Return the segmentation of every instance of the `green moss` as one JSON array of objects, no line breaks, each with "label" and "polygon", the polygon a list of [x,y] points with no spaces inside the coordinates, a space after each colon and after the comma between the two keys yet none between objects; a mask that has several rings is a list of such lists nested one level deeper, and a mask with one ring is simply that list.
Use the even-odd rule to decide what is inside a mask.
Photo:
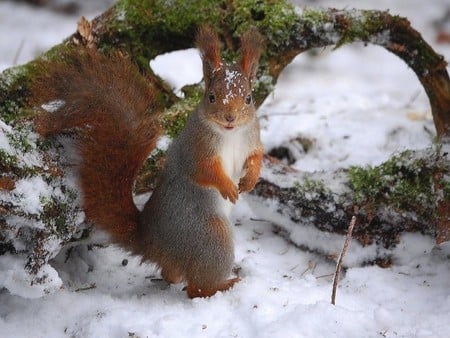
[{"label": "green moss", "polygon": [[[298,17],[293,6],[285,1],[275,1],[245,0],[231,3],[225,0],[202,0],[194,1],[172,0],[147,0],[141,1],[121,0],[116,4],[113,14],[107,24],[108,29],[120,33],[114,36],[102,36],[99,47],[104,50],[115,48],[127,50],[133,56],[140,55],[144,56],[146,60],[151,59],[160,54],[168,51],[166,41],[171,41],[172,50],[192,47],[195,33],[198,27],[203,24],[211,24],[219,34],[227,34],[227,39],[231,39],[237,48],[239,36],[250,27],[256,27],[267,37],[267,42],[271,47],[267,49],[279,52],[279,48],[288,46],[294,26]],[[223,57],[228,57],[226,52]]]},{"label": "green moss", "polygon": [[80,46],[68,43],[63,43],[58,45],[54,46],[48,50],[39,57],[29,64],[31,68],[30,70],[33,74],[35,72],[39,73],[47,71],[47,67],[46,62],[58,62],[66,60],[69,62],[73,61],[70,56],[74,54],[75,52],[80,50]]},{"label": "green moss", "polygon": [[312,202],[316,201],[321,204],[327,204],[323,202],[329,200],[332,196],[331,190],[326,187],[323,181],[319,180],[316,180],[306,177],[305,176],[301,182],[295,182],[295,183],[291,191],[291,197],[293,201],[299,202],[304,201],[308,201]]},{"label": "green moss", "polygon": [[4,151],[5,150],[0,149],[0,173],[6,173],[11,176],[14,176],[18,178],[25,178],[35,176],[39,174],[39,168],[30,166],[22,165],[19,160],[18,156],[9,154]]},{"label": "green moss", "polygon": [[1,149],[0,150],[0,172],[6,172],[13,171],[18,165],[18,161],[17,157],[10,154]]},{"label": "green moss", "polygon": [[333,21],[331,12],[327,10],[310,8],[304,10],[297,15],[297,22],[295,28],[296,37],[295,35],[292,40],[293,41],[299,40],[303,42],[298,45],[306,48],[324,45],[319,41],[328,40],[331,45],[336,34],[333,27],[335,24]]},{"label": "green moss", "polygon": [[329,21],[329,16],[330,18],[329,12],[321,9],[308,8],[303,10],[300,16],[301,23],[306,27],[308,27],[313,31],[317,31],[318,27],[323,26],[324,23]]},{"label": "green moss", "polygon": [[329,192],[330,190],[326,188],[326,187],[323,181],[314,180],[306,177],[302,180],[301,184],[300,182],[296,182],[294,185],[296,192],[301,194],[308,193],[314,193],[325,194]]},{"label": "green moss", "polygon": [[[10,132],[4,132],[9,144],[13,150],[8,152],[4,149],[0,149],[0,173],[6,173],[17,178],[25,178],[35,176],[43,172],[43,169],[38,166],[29,164],[25,158],[34,151],[36,151],[37,146],[34,141],[30,138],[31,130],[31,125],[24,123],[17,126]],[[34,158],[32,154],[30,158]]]},{"label": "green moss", "polygon": [[337,48],[345,44],[359,41],[368,42],[376,39],[377,35],[382,33],[386,30],[391,28],[391,24],[402,18],[395,16],[390,16],[388,12],[368,10],[348,10],[340,11],[332,9],[305,9],[298,17],[298,22],[300,29],[297,30],[305,41],[305,46],[323,46],[323,41],[327,41],[330,44],[335,44]]},{"label": "green moss", "polygon": [[433,188],[432,169],[427,166],[426,159],[418,159],[414,157],[414,152],[407,151],[395,156],[386,162],[378,166],[368,166],[364,168],[358,167],[351,167],[348,172],[349,176],[349,185],[353,192],[356,203],[362,205],[376,202],[379,204],[384,202],[385,204],[400,210],[415,210],[426,209],[434,206],[435,200],[433,193]]},{"label": "green moss", "polygon": [[147,0],[141,1],[121,0],[116,4],[114,14],[108,22],[108,28],[120,33],[113,38],[104,35],[99,47],[106,49],[113,47],[127,50],[132,56],[139,55],[145,56],[147,63],[149,59],[167,51],[161,42],[173,41],[173,49],[181,49],[191,47],[196,27],[202,23],[216,23],[220,21],[222,1],[214,1],[204,0],[192,1],[174,0],[170,1],[158,0]]},{"label": "green moss", "polygon": [[28,132],[29,134],[29,130],[22,127],[18,126],[13,133],[8,133],[7,136],[9,140],[10,145],[17,151],[18,150],[25,153],[30,151],[34,149],[35,145],[30,142]]},{"label": "green moss", "polygon": [[0,74],[0,119],[9,124],[16,122],[29,115],[29,111],[22,108],[26,105],[26,98],[28,94],[27,86],[29,82],[31,66],[29,65],[24,65],[7,69]]},{"label": "green moss", "polygon": [[182,89],[185,95],[184,99],[174,104],[169,108],[164,111],[163,120],[163,127],[167,135],[172,138],[175,138],[184,127],[188,117],[191,112],[195,110],[201,100],[203,94],[203,90],[200,85],[194,85],[190,86],[187,86]]},{"label": "green moss", "polygon": [[172,138],[175,138],[184,127],[188,117],[191,111],[197,106],[198,102],[191,101],[187,100],[183,100],[175,104],[165,112],[165,115],[163,119],[163,126],[165,130],[167,135]]},{"label": "green moss", "polygon": [[68,232],[71,236],[72,233],[67,231],[67,227],[74,224],[74,217],[76,209],[76,205],[75,201],[77,197],[77,192],[65,186],[61,186],[63,193],[63,201],[55,194],[48,198],[41,197],[40,202],[43,208],[43,212],[40,216],[40,220],[46,224],[46,229],[59,237],[67,237]]},{"label": "green moss", "polygon": [[261,67],[260,70],[261,74],[257,77],[253,84],[253,95],[256,107],[260,106],[268,95],[274,90],[275,86],[275,80],[269,73],[267,67]]},{"label": "green moss", "polygon": [[[22,125],[27,125],[29,121],[31,121],[36,111],[29,107],[30,85],[31,81],[38,72],[43,71],[39,67],[39,61],[43,58],[47,58],[48,52],[35,60],[23,65],[17,66],[4,70],[0,75],[0,119],[6,123],[16,128]],[[62,46],[59,50],[59,55],[61,55]],[[56,57],[56,52],[52,57]]]},{"label": "green moss", "polygon": [[450,176],[449,178],[448,176],[444,178],[442,183],[443,185],[443,189],[444,199],[449,200],[450,200]]},{"label": "green moss", "polygon": [[372,38],[374,38],[377,33],[382,33],[386,28],[386,20],[384,12],[369,11],[363,10],[355,10],[353,11],[349,11],[342,19],[337,21],[335,25],[341,36],[339,40],[336,44],[336,48],[348,43],[360,41],[368,42]]},{"label": "green moss", "polygon": [[333,218],[332,213],[334,211],[327,209],[331,206],[334,206],[336,203],[335,199],[336,195],[327,187],[323,181],[304,176],[302,180],[298,182],[296,182],[292,188],[287,189],[288,193],[284,198],[283,193],[280,198],[280,202],[289,205],[297,210],[298,214],[292,215],[293,219],[298,220],[307,218],[309,217],[316,218],[319,214],[322,220],[327,219],[331,220]]},{"label": "green moss", "polygon": [[296,25],[298,16],[293,5],[285,1],[271,1],[249,0],[243,0],[235,4],[234,12],[226,19],[230,29],[235,31],[235,39],[251,27],[257,27],[264,35],[266,39],[267,51],[275,53],[288,46],[292,37],[291,35],[294,31],[293,27]]},{"label": "green moss", "polygon": [[136,194],[142,194],[151,191],[155,188],[157,180],[159,177],[164,166],[166,152],[160,149],[156,149],[146,161],[140,171],[137,179],[135,185],[135,190],[134,188]]}]

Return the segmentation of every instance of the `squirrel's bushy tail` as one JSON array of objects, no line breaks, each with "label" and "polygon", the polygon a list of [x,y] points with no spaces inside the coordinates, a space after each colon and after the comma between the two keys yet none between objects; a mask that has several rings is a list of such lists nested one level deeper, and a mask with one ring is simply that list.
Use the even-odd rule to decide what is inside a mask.
[{"label": "squirrel's bushy tail", "polygon": [[151,87],[129,60],[119,56],[107,57],[94,50],[72,51],[60,61],[54,62],[42,61],[38,66],[38,75],[31,85],[33,104],[54,102],[56,108],[53,112],[42,111],[36,119],[36,128],[39,133],[46,137],[70,130],[76,133],[80,158],[79,171],[80,183],[83,193],[83,204],[87,218],[100,228],[107,231],[115,242],[129,248],[137,232],[138,210],[133,202],[132,191],[135,179],[146,158],[154,147],[160,130],[154,105],[154,94]]}]

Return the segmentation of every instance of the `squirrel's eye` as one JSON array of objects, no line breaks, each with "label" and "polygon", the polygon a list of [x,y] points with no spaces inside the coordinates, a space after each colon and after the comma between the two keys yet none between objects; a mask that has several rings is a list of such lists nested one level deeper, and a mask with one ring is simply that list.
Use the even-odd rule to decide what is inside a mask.
[{"label": "squirrel's eye", "polygon": [[214,103],[215,101],[215,95],[213,93],[209,93],[209,97],[208,95],[209,101],[210,103]]},{"label": "squirrel's eye", "polygon": [[252,96],[249,94],[248,94],[245,99],[245,103],[248,104],[250,104],[252,101]]}]

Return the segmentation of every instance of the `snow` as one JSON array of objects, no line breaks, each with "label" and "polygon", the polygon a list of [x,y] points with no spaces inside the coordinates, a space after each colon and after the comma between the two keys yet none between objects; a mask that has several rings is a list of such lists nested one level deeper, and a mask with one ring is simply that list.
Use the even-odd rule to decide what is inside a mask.
[{"label": "snow", "polygon": [[[360,266],[361,261],[373,254],[370,248],[361,249],[355,242],[351,242],[347,259],[348,268],[339,285],[335,307],[330,304],[332,276],[336,265],[322,256],[301,250],[274,233],[269,205],[254,210],[242,195],[233,212],[236,264],[242,281],[231,290],[207,299],[188,300],[182,285],[166,286],[154,266],[145,264],[114,246],[80,245],[59,254],[45,272],[53,282],[45,284],[52,289],[39,289],[39,283],[29,288],[30,278],[22,274],[22,261],[7,255],[0,256],[0,284],[8,288],[0,291],[0,337],[7,337],[340,337],[450,337],[450,243],[435,247],[432,239],[416,234],[403,235],[393,254],[394,266],[384,269],[377,266]],[[307,172],[331,171],[351,165],[377,164],[402,149],[422,149],[432,144],[435,133],[427,97],[412,71],[403,62],[379,47],[345,46],[335,51],[321,50],[298,56],[283,73],[275,90],[259,111],[264,146],[268,149],[298,137],[309,138],[313,145],[293,166]],[[14,2],[0,2],[0,26],[5,33],[0,35],[0,71],[15,62],[23,63],[60,41],[75,30],[78,17],[60,15]],[[404,15],[446,59],[450,60],[450,46],[434,44],[433,22],[449,8],[446,0],[397,2],[385,0],[357,1],[322,1],[308,2],[326,7],[390,9],[391,13]],[[201,61],[195,49],[155,59],[150,65],[177,91],[185,84],[197,82],[201,76]],[[332,252],[339,251],[344,241],[340,236],[313,233],[297,226],[294,240],[301,241],[304,236],[316,236],[318,244]],[[10,151],[8,140],[3,134],[11,128],[0,121],[0,148]],[[30,208],[39,208],[37,201],[30,201]],[[162,139],[161,146],[167,145],[168,139]]]},{"label": "snow", "polygon": [[[237,95],[241,96],[244,90],[242,82],[236,79],[242,78],[243,74],[235,70],[226,69],[225,72],[225,81],[226,91],[227,89],[225,96],[222,101],[223,104],[226,105],[230,102],[229,101],[236,97]],[[237,85],[238,86],[240,87],[236,89]]]},{"label": "snow", "polygon": [[[157,56],[156,58],[150,61],[150,66],[154,69],[155,73],[164,79],[171,87],[178,96],[182,97],[181,89],[184,85],[196,83],[200,82],[202,78],[202,64],[198,50],[194,48],[190,48],[182,51],[177,51]],[[177,67],[173,66],[177,63]],[[180,76],[181,73],[184,76]]]},{"label": "snow", "polygon": [[[30,179],[23,179],[18,181],[14,190],[15,194],[10,202],[15,206],[20,206],[26,212],[30,214],[39,214],[42,210],[43,206],[41,202],[43,199],[47,199],[51,197],[51,192],[49,187],[42,177],[34,177]],[[43,191],[45,195],[42,194]]]},{"label": "snow", "polygon": [[[49,265],[44,266],[38,273],[37,276],[32,275],[27,273],[22,267],[24,259],[19,256],[11,256],[7,254],[0,256],[0,271],[2,272],[0,276],[0,284],[7,288],[12,295],[18,295],[29,299],[40,298],[44,294],[55,292],[62,286],[62,281],[59,276],[57,271]],[[49,281],[46,283],[33,283],[34,278],[44,278]]]},{"label": "snow", "polygon": [[[380,47],[372,46],[364,47],[355,45],[354,49],[343,47],[335,51],[320,51],[320,55],[313,57],[305,55],[298,56],[281,77],[282,82],[276,88],[272,98],[260,110],[260,115],[272,117],[262,120],[262,133],[266,148],[270,149],[292,138],[301,136],[314,141],[307,158],[296,163],[297,169],[308,171],[335,169],[360,164],[378,164],[387,158],[392,152],[410,148],[421,148],[429,145],[435,132],[427,97],[415,75],[402,61]],[[282,128],[283,133],[275,133]]]},{"label": "snow", "polygon": [[7,133],[11,131],[11,127],[6,124],[2,121],[0,121],[0,149],[2,149],[5,153],[10,154],[12,150],[7,137]]}]

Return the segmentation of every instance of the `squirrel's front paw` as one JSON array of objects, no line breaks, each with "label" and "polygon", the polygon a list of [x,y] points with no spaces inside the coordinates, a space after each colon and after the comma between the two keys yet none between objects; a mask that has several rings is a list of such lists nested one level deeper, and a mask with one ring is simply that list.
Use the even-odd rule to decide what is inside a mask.
[{"label": "squirrel's front paw", "polygon": [[254,185],[248,180],[243,177],[239,182],[239,192],[244,192],[252,190]]},{"label": "squirrel's front paw", "polygon": [[219,189],[219,191],[224,199],[229,199],[233,204],[237,201],[239,192],[238,188],[234,183],[230,181],[226,186],[221,187],[221,189]]},{"label": "squirrel's front paw", "polygon": [[247,192],[252,190],[256,184],[257,182],[257,180],[251,179],[247,176],[245,176],[241,178],[239,184],[239,192]]}]

